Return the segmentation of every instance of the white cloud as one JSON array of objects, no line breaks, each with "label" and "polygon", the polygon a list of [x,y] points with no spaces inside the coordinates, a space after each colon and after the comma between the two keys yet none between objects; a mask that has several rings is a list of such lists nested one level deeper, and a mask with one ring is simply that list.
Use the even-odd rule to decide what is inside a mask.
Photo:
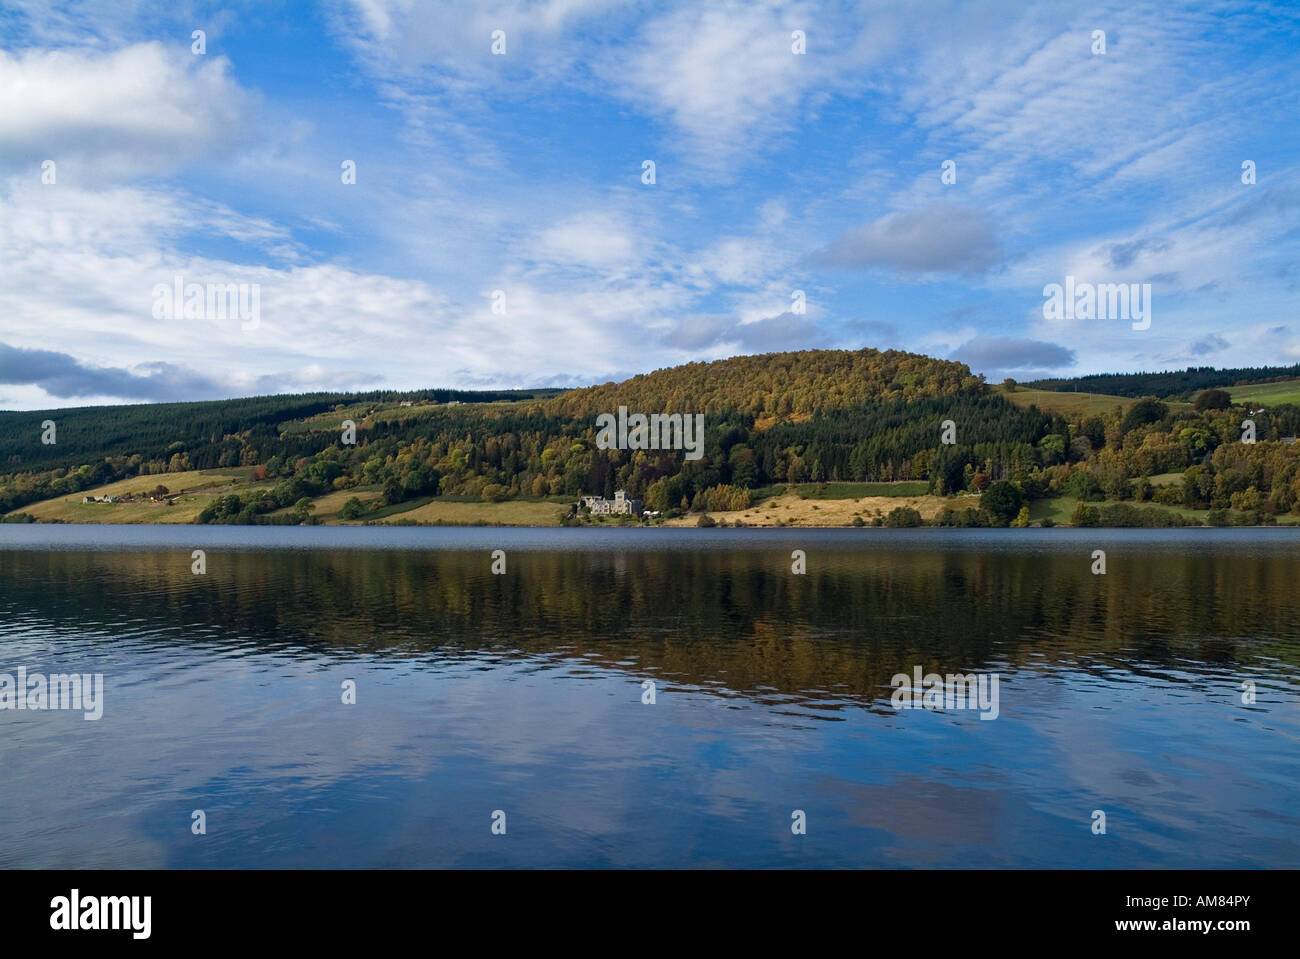
[{"label": "white cloud", "polygon": [[220,56],[193,56],[186,47],[167,48],[150,41],[107,52],[83,49],[27,50],[14,54],[0,50],[0,161],[12,165],[55,160],[61,181],[116,175],[141,175],[216,155],[229,155],[238,145],[257,102],[231,78],[229,62]]}]

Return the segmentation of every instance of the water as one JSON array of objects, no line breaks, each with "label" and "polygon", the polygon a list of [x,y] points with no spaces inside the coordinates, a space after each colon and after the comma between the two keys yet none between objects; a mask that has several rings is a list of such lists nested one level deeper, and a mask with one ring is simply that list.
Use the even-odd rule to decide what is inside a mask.
[{"label": "water", "polygon": [[[1300,860],[1300,544],[1293,530],[591,530],[20,526],[0,525],[0,671],[103,673],[104,718],[85,722],[80,712],[0,711],[0,867],[1294,867]],[[935,673],[980,671],[999,674],[999,713],[892,709],[890,677],[918,666]],[[807,552],[807,575],[791,575],[791,550]],[[1093,549],[1107,551],[1107,575],[1091,574]],[[506,550],[506,575],[491,575],[493,549]],[[193,549],[206,551],[206,575],[191,573]],[[191,834],[192,812],[205,811],[207,835]],[[491,834],[493,810],[506,812],[506,835]],[[791,834],[793,810],[805,812],[807,835]],[[344,680],[357,682],[357,704],[341,703]],[[656,683],[656,703],[642,704],[643,680]],[[1106,835],[1091,832],[1096,809],[1106,812]],[[1241,703],[1243,681],[1255,684],[1255,704]]]}]

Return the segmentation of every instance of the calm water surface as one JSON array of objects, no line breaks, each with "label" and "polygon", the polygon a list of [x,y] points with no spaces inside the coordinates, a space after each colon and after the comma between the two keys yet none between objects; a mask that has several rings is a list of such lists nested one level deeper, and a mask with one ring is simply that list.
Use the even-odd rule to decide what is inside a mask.
[{"label": "calm water surface", "polygon": [[[104,718],[85,722],[80,712],[0,711],[0,867],[1001,867],[1296,867],[1300,859],[1300,536],[1292,530],[596,530],[5,526],[0,526],[0,671],[103,673]],[[976,711],[893,710],[890,678],[920,665],[926,672],[996,672],[1000,677],[999,718],[983,722]],[[807,552],[807,575],[791,575],[791,550]],[[1093,549],[1107,551],[1107,575],[1091,575]],[[490,834],[493,809],[507,812],[507,835]],[[493,549],[506,550],[507,574],[490,574]],[[206,811],[207,836],[190,834],[194,809]],[[807,813],[807,835],[791,835],[793,809]],[[1091,834],[1094,809],[1107,812],[1107,835]],[[206,551],[207,575],[191,573],[193,549]],[[357,705],[341,703],[343,681],[357,682]],[[642,704],[642,681],[656,683],[656,704]],[[1242,683],[1254,683],[1256,702],[1242,704]]]}]

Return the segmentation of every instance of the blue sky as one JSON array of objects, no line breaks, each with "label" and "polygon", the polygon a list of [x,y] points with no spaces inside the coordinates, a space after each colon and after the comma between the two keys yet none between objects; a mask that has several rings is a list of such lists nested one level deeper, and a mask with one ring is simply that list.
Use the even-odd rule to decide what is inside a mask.
[{"label": "blue sky", "polygon": [[[417,3],[367,0],[321,4],[7,4],[0,13],[0,408],[30,408],[332,389],[578,385],[739,353],[822,347],[900,348],[963,361],[992,378],[1300,362],[1300,187],[1298,171],[1300,8],[1262,4],[1101,5],[976,3],[612,3],[596,0]],[[1127,319],[1045,320],[1043,287],[1069,276],[1082,283],[1151,284],[1151,328],[1134,331]],[[227,317],[156,318],[155,289],[179,276],[198,284],[258,284],[261,311],[255,329]],[[342,183],[341,163],[356,163],[356,183]],[[193,30],[205,31],[206,52],[193,53]],[[643,161],[655,162],[655,183],[642,183]],[[946,160],[955,163],[956,183],[940,182]],[[505,54],[491,52],[495,30],[505,33]],[[792,311],[793,291],[803,290],[807,312]],[[1255,164],[1255,183],[1242,183],[1242,162]],[[793,53],[793,32],[805,34],[806,53]]]}]

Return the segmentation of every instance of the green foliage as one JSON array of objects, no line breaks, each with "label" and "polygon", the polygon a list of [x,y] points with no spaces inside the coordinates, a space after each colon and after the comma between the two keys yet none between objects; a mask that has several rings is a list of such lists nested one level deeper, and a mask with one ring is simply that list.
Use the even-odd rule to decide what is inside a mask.
[{"label": "green foliage", "polygon": [[941,527],[976,528],[984,528],[990,525],[988,514],[980,509],[973,509],[967,508],[959,510],[944,508],[935,517],[933,525]]},{"label": "green foliage", "polygon": [[1000,481],[991,485],[980,497],[980,508],[988,514],[995,525],[1004,526],[1008,525],[1021,509],[1024,497],[1020,489],[1010,482]]},{"label": "green foliage", "polygon": [[1121,424],[1121,431],[1127,433],[1138,427],[1159,421],[1165,417],[1169,410],[1168,406],[1153,397],[1144,397],[1130,407]]},{"label": "green foliage", "polygon": [[1196,411],[1217,410],[1226,410],[1232,405],[1231,396],[1226,390],[1218,389],[1208,389],[1198,394],[1195,398],[1193,404]]},{"label": "green foliage", "polygon": [[731,511],[747,509],[750,505],[750,491],[744,488],[726,485],[717,485],[703,492],[704,508],[711,511]]},{"label": "green foliage", "polygon": [[[1256,415],[1259,443],[1240,444],[1240,419],[1210,403],[1200,410],[1162,403],[1151,395],[1107,412],[1051,413],[1015,406],[960,364],[894,351],[862,350],[768,354],[683,366],[585,390],[478,395],[495,400],[445,405],[398,406],[395,393],[317,395],[0,415],[0,451],[9,450],[9,473],[0,475],[0,514],[132,476],[241,465],[274,485],[268,490],[223,497],[203,510],[199,522],[302,522],[311,516],[294,504],[337,490],[361,487],[380,493],[363,511],[368,519],[400,513],[437,496],[494,502],[512,498],[573,500],[588,492],[610,497],[619,488],[661,513],[688,508],[717,512],[747,508],[756,496],[773,495],[788,483],[809,499],[972,491],[995,505],[986,520],[1001,525],[1014,521],[1026,501],[1042,495],[1069,495],[1083,501],[1125,500],[1276,515],[1300,503],[1300,445],[1279,442],[1300,432],[1300,407],[1274,406]],[[615,411],[621,405],[640,412],[706,413],[703,457],[689,461],[677,450],[600,450],[595,443],[595,413]],[[39,422],[48,417],[59,422],[59,445],[39,448]],[[356,445],[341,445],[338,418],[345,409],[357,420]],[[938,424],[948,418],[958,423],[958,446],[938,443]],[[1181,472],[1183,483],[1156,487],[1141,478]],[[339,516],[361,518],[350,499]]]},{"label": "green foliage", "polygon": [[1208,388],[1269,381],[1300,376],[1300,364],[1288,367],[1235,368],[1217,370],[1212,367],[1189,368],[1183,371],[1124,374],[1101,374],[1081,377],[1038,380],[1024,385],[1037,389],[1102,393],[1128,397],[1153,396],[1163,397],[1186,396]]},{"label": "green foliage", "polygon": [[1071,515],[1071,525],[1077,527],[1096,527],[1100,525],[1100,515],[1098,509],[1080,501]]},{"label": "green foliage", "polygon": [[904,506],[899,506],[891,510],[885,517],[884,526],[892,528],[901,528],[918,527],[924,524],[920,513],[915,509]]}]

